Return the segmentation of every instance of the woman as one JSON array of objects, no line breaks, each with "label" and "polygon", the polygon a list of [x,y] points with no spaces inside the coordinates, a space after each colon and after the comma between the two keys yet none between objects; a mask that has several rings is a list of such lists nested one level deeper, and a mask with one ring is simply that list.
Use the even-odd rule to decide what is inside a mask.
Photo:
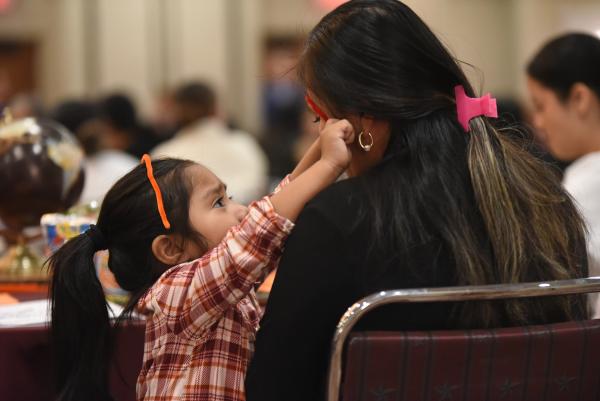
[{"label": "woman", "polygon": [[[527,69],[529,90],[534,106],[534,124],[543,134],[548,148],[553,155],[560,160],[573,162],[565,171],[563,185],[576,201],[587,224],[589,233],[588,242],[589,269],[592,276],[600,274],[600,40],[592,35],[574,33],[561,36],[547,43],[531,61]],[[596,306],[595,318],[600,312]]]},{"label": "woman", "polygon": [[[359,298],[383,289],[521,282],[579,277],[586,275],[584,233],[580,216],[555,175],[481,116],[471,120],[466,132],[458,121],[454,87],[461,84],[472,97],[474,93],[458,63],[424,23],[407,6],[395,0],[359,0],[347,2],[323,18],[309,36],[298,69],[314,109],[324,117],[347,118],[359,137],[352,149],[352,161],[347,173],[351,177],[328,188],[304,208],[286,246],[257,340],[255,354],[246,379],[247,401],[322,400],[331,340],[335,326],[345,310]],[[398,305],[380,308],[363,321],[362,329],[418,329],[488,327],[553,322],[586,317],[584,298],[555,297],[533,300],[516,300],[494,303]]]}]

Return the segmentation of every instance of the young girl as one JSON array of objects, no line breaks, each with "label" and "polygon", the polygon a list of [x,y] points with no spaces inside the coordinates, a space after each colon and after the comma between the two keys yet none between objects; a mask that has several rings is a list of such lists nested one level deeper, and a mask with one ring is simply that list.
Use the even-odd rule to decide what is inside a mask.
[{"label": "young girl", "polygon": [[253,342],[260,315],[254,292],[254,285],[276,266],[285,240],[293,226],[293,222],[307,201],[338,178],[351,160],[347,145],[355,139],[352,127],[346,120],[331,121],[322,127],[320,137],[294,171],[273,194],[253,203],[247,208],[234,202],[226,195],[226,185],[203,166],[185,160],[165,159],[152,162],[144,155],[145,165],[140,165],[115,184],[104,200],[96,226],[66,243],[49,261],[53,274],[51,289],[52,303],[52,331],[61,400],[110,400],[107,382],[107,367],[110,356],[110,324],[103,292],[95,272],[93,257],[97,250],[109,249],[109,266],[120,286],[133,294],[126,313],[136,307],[148,315],[143,366],[138,379],[137,394],[139,400],[244,400],[244,372],[253,349]]}]

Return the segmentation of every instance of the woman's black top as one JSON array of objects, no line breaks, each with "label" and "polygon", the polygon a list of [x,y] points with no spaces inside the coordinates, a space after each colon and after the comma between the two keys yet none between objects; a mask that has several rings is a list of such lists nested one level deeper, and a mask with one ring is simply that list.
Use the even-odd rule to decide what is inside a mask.
[{"label": "woman's black top", "polygon": [[[366,190],[357,177],[333,184],[309,203],[298,218],[296,226],[288,239],[256,341],[255,353],[248,370],[246,382],[247,401],[308,401],[323,400],[331,342],[336,324],[348,307],[361,298],[380,290],[456,285],[454,260],[448,247],[439,239],[432,237],[430,241],[415,246],[404,252],[393,250],[370,252],[370,221],[359,217],[361,209],[368,206]],[[428,304],[394,305],[384,306],[372,312],[359,323],[357,329],[383,330],[434,329],[460,327],[451,303],[432,303]]]}]

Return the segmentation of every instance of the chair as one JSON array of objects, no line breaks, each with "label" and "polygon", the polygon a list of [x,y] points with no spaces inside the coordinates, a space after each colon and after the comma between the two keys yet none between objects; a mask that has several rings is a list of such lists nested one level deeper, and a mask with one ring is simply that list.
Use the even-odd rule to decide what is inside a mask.
[{"label": "chair", "polygon": [[[0,328],[0,401],[48,401],[56,399],[57,395],[54,385],[54,374],[50,344],[50,334],[48,326],[41,326],[6,328]],[[115,341],[115,347],[110,367],[109,380],[110,391],[115,400],[122,401],[134,401],[136,397],[136,380],[142,365],[144,341],[145,321],[132,321],[124,324],[117,334]]]},{"label": "chair", "polygon": [[[340,321],[334,335],[328,378],[327,401],[409,401],[432,400],[438,401],[469,400],[598,400],[600,395],[600,320],[593,320],[503,329],[414,332],[351,332],[352,328],[362,316],[379,306],[399,302],[445,302],[475,300],[487,300],[577,294],[600,292],[600,277],[539,283],[433,288],[384,291],[365,297],[349,308]],[[342,356],[345,362],[342,384]]]}]

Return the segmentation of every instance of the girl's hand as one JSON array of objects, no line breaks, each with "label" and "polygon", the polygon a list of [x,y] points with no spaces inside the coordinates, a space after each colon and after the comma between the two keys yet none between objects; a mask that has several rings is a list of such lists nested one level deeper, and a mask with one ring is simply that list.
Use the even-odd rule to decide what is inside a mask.
[{"label": "girl's hand", "polygon": [[339,120],[331,118],[326,121],[324,128],[320,132],[321,156],[321,160],[328,162],[336,169],[340,170],[340,173],[346,170],[351,160],[351,152],[348,145],[354,142],[355,138],[354,129],[348,120]]}]

